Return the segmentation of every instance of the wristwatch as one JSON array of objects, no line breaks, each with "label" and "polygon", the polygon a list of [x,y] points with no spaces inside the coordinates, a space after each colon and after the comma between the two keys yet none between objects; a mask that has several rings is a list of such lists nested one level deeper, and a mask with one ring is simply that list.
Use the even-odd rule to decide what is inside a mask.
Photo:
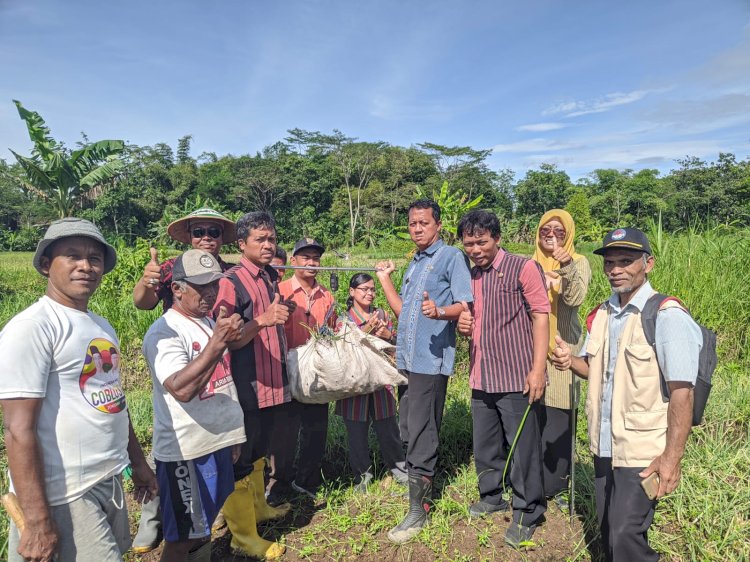
[{"label": "wristwatch", "polygon": [[440,307],[437,307],[437,312],[439,320],[440,319],[444,317],[446,313],[445,309]]}]

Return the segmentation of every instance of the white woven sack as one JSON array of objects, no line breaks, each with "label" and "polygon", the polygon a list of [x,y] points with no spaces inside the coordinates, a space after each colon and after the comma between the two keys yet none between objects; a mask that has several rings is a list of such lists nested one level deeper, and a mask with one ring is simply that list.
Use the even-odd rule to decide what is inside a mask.
[{"label": "white woven sack", "polygon": [[289,351],[287,355],[287,368],[292,395],[296,400],[306,403],[326,403],[340,399],[369,393],[388,385],[397,386],[408,381],[383,354],[390,351],[395,351],[395,346],[360,330],[350,320],[344,320],[333,338],[311,338],[306,344]]}]

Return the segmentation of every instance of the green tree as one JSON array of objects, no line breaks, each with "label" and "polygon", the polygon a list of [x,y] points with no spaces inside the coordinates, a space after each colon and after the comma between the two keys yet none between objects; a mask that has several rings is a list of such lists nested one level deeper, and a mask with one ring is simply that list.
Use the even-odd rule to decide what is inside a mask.
[{"label": "green tree", "polygon": [[123,140],[105,140],[86,144],[81,148],[72,152],[67,151],[64,146],[53,139],[42,117],[36,112],[25,109],[19,101],[13,99],[22,120],[26,123],[30,139],[34,144],[31,157],[22,156],[11,150],[14,156],[24,171],[23,187],[51,204],[60,218],[72,215],[75,207],[92,189],[109,181],[117,174],[121,166],[121,161],[115,157],[124,150]]},{"label": "green tree", "polygon": [[515,187],[515,194],[517,206],[516,213],[522,216],[533,216],[538,217],[548,210],[555,208],[560,208],[564,205],[568,191],[573,186],[567,173],[558,169],[554,164],[541,164],[540,170],[529,170],[523,179],[518,182]]}]

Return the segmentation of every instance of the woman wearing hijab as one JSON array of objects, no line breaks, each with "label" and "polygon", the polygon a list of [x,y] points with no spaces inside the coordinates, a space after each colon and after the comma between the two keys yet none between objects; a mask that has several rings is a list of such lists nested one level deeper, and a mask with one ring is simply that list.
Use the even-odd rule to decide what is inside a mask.
[{"label": "woman wearing hijab", "polygon": [[[570,214],[566,210],[554,209],[543,214],[536,235],[536,247],[533,259],[540,264],[544,272],[551,308],[549,319],[550,337],[549,352],[555,348],[555,336],[559,335],[576,354],[583,343],[583,333],[578,318],[578,308],[584,301],[591,278],[591,270],[586,257],[576,253],[574,248],[575,224]],[[572,458],[572,423],[576,408],[578,384],[571,370],[558,371],[548,359],[547,364],[549,383],[542,401],[541,419],[544,485],[546,497],[554,499],[560,507],[568,505],[564,495],[568,488]]]}]

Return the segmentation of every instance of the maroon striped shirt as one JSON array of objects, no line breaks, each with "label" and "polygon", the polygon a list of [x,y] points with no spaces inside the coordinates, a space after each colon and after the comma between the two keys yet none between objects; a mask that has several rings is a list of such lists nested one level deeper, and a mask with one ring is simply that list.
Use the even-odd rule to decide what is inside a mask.
[{"label": "maroon striped shirt", "polygon": [[533,364],[533,348],[531,312],[550,312],[550,306],[544,286],[544,276],[541,267],[535,262],[523,257],[507,253],[501,249],[490,267],[483,270],[478,267],[472,268],[472,290],[474,297],[474,307],[475,325],[472,337],[470,353],[470,388],[490,393],[523,392],[526,378]]},{"label": "maroon striped shirt", "polygon": [[[231,352],[231,366],[241,405],[246,410],[264,408],[288,402],[291,398],[286,368],[286,343],[282,324],[271,327],[263,327],[251,342],[242,348]],[[275,283],[279,277],[271,267],[262,269],[243,257],[238,265],[230,269],[219,283],[219,291],[214,310],[214,317],[221,306],[226,306],[228,315],[238,312],[246,323],[264,313],[271,303],[275,292]]]}]

